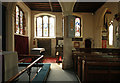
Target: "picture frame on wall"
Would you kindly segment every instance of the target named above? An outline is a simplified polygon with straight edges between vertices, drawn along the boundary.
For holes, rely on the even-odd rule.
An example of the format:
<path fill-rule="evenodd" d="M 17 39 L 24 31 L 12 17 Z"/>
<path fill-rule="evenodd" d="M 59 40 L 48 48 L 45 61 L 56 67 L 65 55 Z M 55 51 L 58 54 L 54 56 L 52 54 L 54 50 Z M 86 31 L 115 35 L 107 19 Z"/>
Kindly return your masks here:
<path fill-rule="evenodd" d="M 74 48 L 79 48 L 80 46 L 80 42 L 74 42 Z"/>

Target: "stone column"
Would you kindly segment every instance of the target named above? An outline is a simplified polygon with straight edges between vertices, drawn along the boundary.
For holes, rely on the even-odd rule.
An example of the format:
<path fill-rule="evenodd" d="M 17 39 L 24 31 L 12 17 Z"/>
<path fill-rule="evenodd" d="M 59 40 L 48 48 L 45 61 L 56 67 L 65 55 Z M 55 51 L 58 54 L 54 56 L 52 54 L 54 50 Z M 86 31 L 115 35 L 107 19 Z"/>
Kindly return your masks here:
<path fill-rule="evenodd" d="M 14 51 L 14 11 L 16 3 L 8 3 L 6 13 L 6 50 L 9 51 Z"/>
<path fill-rule="evenodd" d="M 63 37 L 64 41 L 63 52 L 63 63 L 62 68 L 65 69 L 71 68 L 73 66 L 72 62 L 73 64 L 72 59 L 72 38 L 68 37 L 68 30 L 69 32 L 68 21 L 67 16 L 70 15 L 72 15 L 72 13 L 75 2 L 60 2 L 61 8 L 62 6 L 62 11 L 64 18 L 64 39 Z"/>
<path fill-rule="evenodd" d="M 68 22 L 67 24 L 68 21 L 67 16 L 64 16 L 64 39 L 63 37 L 64 41 L 63 52 L 63 64 L 62 68 L 65 69 L 73 67 L 72 66 L 72 38 L 69 38 L 68 35 Z"/>

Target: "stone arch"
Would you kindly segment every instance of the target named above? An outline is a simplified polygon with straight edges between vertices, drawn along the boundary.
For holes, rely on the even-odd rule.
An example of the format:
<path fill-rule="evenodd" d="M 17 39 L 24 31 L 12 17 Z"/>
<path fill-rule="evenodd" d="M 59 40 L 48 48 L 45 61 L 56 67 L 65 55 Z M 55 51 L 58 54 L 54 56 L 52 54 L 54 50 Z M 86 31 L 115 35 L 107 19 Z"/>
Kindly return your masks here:
<path fill-rule="evenodd" d="M 48 15 L 54 17 L 55 17 L 55 15 L 48 13 L 40 13 L 33 16 L 37 17 L 43 15 Z"/>

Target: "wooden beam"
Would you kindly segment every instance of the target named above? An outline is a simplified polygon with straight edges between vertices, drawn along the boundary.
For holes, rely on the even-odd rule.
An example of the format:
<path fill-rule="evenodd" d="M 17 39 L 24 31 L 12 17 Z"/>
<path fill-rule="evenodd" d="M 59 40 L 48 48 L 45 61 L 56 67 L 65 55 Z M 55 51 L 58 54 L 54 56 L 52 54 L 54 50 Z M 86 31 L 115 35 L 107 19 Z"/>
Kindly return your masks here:
<path fill-rule="evenodd" d="M 38 8 L 40 9 L 32 9 L 30 10 L 42 11 L 52 11 L 49 9 L 42 9 Z"/>
<path fill-rule="evenodd" d="M 49 6 L 49 4 L 32 4 L 29 6 Z"/>
<path fill-rule="evenodd" d="M 48 6 L 32 6 L 34 7 L 30 7 L 33 8 L 51 8 Z"/>

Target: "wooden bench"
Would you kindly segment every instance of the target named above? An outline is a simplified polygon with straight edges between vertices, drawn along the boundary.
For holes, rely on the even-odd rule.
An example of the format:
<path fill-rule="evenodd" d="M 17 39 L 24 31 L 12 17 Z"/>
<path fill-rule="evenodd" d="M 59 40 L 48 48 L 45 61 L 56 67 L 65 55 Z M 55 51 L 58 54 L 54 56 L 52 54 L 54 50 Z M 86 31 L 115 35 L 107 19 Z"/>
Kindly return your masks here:
<path fill-rule="evenodd" d="M 110 53 L 114 54 L 118 54 L 119 56 L 120 52 L 120 48 L 76 48 L 75 52 L 76 51 L 81 52 L 91 53 L 89 52 L 98 52 L 105 53 L 109 53 L 112 54 Z"/>
<path fill-rule="evenodd" d="M 78 57 L 82 57 L 83 58 L 87 56 L 90 56 L 95 57 L 95 56 L 100 54 L 95 53 L 90 53 L 78 52 L 73 52 L 72 54 L 73 64 L 73 68 L 75 73 L 77 73 L 78 69 Z"/>
<path fill-rule="evenodd" d="M 92 81 L 93 82 L 98 82 L 99 80 L 96 78 L 99 78 L 100 75 L 103 75 L 103 78 L 104 76 L 104 73 L 98 73 L 100 72 L 104 72 L 103 70 L 104 68 L 110 66 L 109 68 L 110 69 L 104 70 L 110 74 L 109 77 L 110 78 L 114 80 L 105 80 L 105 78 L 102 79 L 104 80 L 101 80 L 101 81 L 106 82 L 104 81 L 109 82 L 109 81 L 112 82 L 112 81 L 115 82 L 116 80 L 119 81 L 117 77 L 116 76 L 119 75 L 120 70 L 118 69 L 118 70 L 114 70 L 114 66 L 116 69 L 118 68 L 120 68 L 119 65 L 120 67 L 120 56 L 118 55 L 109 55 L 106 53 L 85 53 L 77 52 L 73 52 L 73 58 L 78 57 L 76 58 L 77 59 L 73 61 L 75 69 L 76 68 L 78 68 L 76 72 L 77 72 L 79 79 L 80 77 L 81 82 L 85 82 L 87 83 Z M 96 74 L 94 73 L 95 75 L 94 74 L 92 78 L 92 73 L 90 75 L 90 72 L 97 72 L 96 73 Z M 119 73 L 117 74 L 112 75 L 114 74 L 112 73 L 110 73 L 113 72 Z M 98 69 L 96 69 L 96 67 L 99 68 L 99 72 Z M 75 63 L 76 61 L 77 60 L 78 63 Z M 90 70 L 90 68 L 94 68 L 92 69 Z M 115 76 L 116 78 L 112 77 Z M 103 69 L 101 68 L 103 67 Z M 112 71 L 110 72 L 108 71 Z"/>
<path fill-rule="evenodd" d="M 104 82 L 109 83 L 113 82 L 115 83 L 119 81 L 120 83 L 119 75 L 120 77 L 120 57 L 118 60 L 115 58 L 107 59 L 106 57 L 106 60 L 102 58 L 94 58 L 90 57 L 85 59 L 85 64 L 82 64 L 83 67 L 84 65 L 84 69 L 82 70 L 83 72 L 81 73 L 83 73 L 82 77 L 83 75 L 82 79 L 83 77 L 83 82 L 87 83 L 91 82 L 89 83 L 94 82 L 102 82 L 102 83 Z"/>
<path fill-rule="evenodd" d="M 73 69 L 76 74 L 77 72 L 78 67 L 77 69 L 78 58 L 78 55 L 76 55 L 72 54 L 73 64 Z"/>

